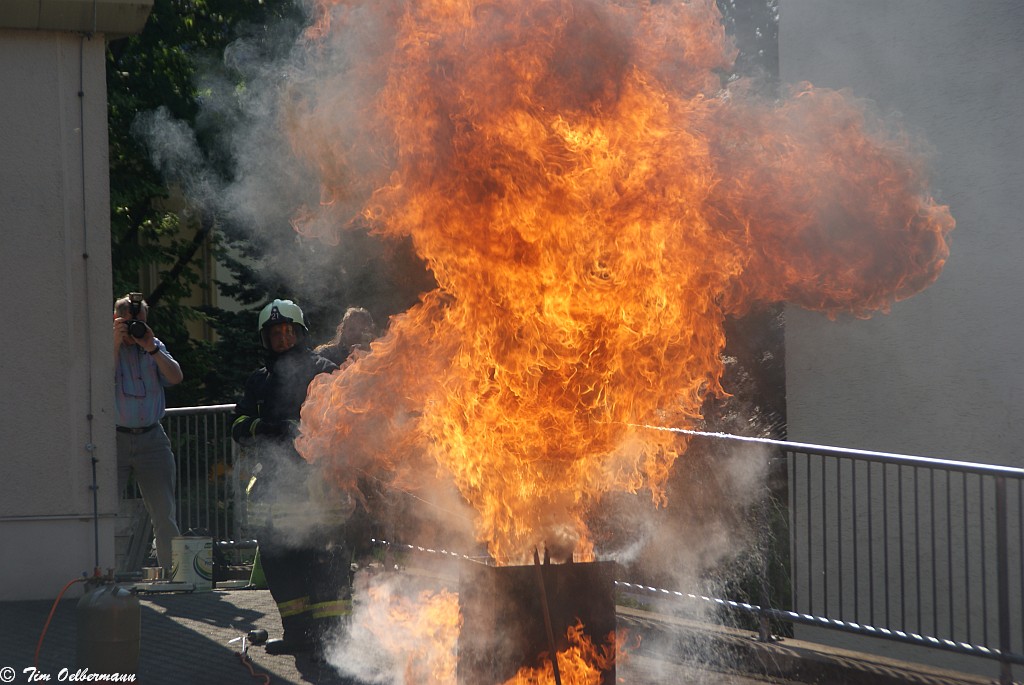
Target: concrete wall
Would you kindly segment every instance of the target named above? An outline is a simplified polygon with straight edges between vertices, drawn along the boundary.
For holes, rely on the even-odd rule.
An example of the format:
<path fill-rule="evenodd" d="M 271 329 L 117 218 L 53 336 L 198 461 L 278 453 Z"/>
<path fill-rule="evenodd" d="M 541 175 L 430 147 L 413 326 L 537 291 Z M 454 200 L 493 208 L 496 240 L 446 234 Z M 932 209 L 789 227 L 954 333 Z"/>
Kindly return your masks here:
<path fill-rule="evenodd" d="M 73 33 L 72 29 L 103 29 L 106 21 L 120 34 L 140 29 L 151 2 L 69 0 L 45 6 L 34 0 L 9 0 L 0 11 L 0 289 L 3 299 L 5 335 L 0 335 L 0 595 L 0 600 L 54 598 L 68 580 L 114 565 L 114 517 L 118 508 L 112 384 L 111 283 L 107 127 L 103 32 Z"/>
<path fill-rule="evenodd" d="M 1024 290 L 1024 126 L 1024 4 L 1014 0 L 967 3 L 957 0 L 780 0 L 780 71 L 783 82 L 809 81 L 818 86 L 845 88 L 878 103 L 884 112 L 900 111 L 908 129 L 924 135 L 935 149 L 933 187 L 957 220 L 946 270 L 931 288 L 868 321 L 847 319 L 831 322 L 819 315 L 791 308 L 786 313 L 787 404 L 789 440 L 1024 467 L 1024 421 L 1020 420 L 1024 382 L 1024 314 L 1019 300 Z M 870 642 L 857 648 L 905 655 L 900 646 Z M 990 676 L 994 667 L 987 663 L 973 665 Z M 925 656 L 923 660 L 947 664 L 945 657 Z M 813 639 L 833 639 L 818 633 Z"/>

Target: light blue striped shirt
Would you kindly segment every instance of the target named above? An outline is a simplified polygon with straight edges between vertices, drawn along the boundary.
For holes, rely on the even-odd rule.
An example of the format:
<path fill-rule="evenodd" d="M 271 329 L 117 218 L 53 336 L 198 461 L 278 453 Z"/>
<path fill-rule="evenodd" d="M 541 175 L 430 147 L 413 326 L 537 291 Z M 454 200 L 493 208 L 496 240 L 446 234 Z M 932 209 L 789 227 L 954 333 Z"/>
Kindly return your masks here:
<path fill-rule="evenodd" d="M 166 407 L 164 388 L 170 385 L 161 373 L 154 358 L 139 345 L 122 345 L 115 370 L 115 399 L 117 426 L 137 428 L 153 425 L 163 418 Z M 155 343 L 165 355 L 170 356 L 162 342 L 154 338 Z"/>

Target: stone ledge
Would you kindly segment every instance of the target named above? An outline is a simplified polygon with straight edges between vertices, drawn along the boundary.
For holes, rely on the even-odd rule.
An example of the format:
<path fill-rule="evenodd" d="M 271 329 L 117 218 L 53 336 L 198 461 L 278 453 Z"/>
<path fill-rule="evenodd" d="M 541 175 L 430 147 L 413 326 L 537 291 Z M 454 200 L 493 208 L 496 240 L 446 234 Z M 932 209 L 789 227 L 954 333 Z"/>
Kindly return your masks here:
<path fill-rule="evenodd" d="M 641 636 L 640 648 L 663 660 L 696 662 L 712 670 L 751 674 L 794 682 L 819 685 L 992 685 L 993 679 L 965 673 L 809 643 L 790 638 L 772 643 L 762 643 L 750 632 L 619 606 L 616 610 L 620 625 Z M 998 662 L 992 661 L 993 672 L 998 673 Z"/>

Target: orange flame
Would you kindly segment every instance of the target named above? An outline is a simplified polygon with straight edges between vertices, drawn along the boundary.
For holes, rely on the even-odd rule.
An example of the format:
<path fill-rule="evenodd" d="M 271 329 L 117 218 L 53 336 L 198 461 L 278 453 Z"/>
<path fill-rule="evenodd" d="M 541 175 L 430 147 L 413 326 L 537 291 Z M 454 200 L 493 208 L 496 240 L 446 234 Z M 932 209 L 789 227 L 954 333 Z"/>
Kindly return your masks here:
<path fill-rule="evenodd" d="M 721 80 L 736 56 L 713 0 L 653 3 L 627 0 L 439 0 L 321 1 L 311 81 L 290 91 L 285 122 L 296 153 L 321 173 L 321 203 L 296 215 L 296 229 L 330 241 L 358 215 L 381 237 L 410 237 L 440 286 L 397 318 L 369 356 L 311 385 L 297 446 L 306 459 L 320 462 L 340 485 L 366 473 L 415 489 L 430 472 L 453 484 L 476 512 L 476 534 L 500 562 L 524 562 L 538 545 L 585 560 L 594 556 L 585 520 L 589 505 L 609 491 L 647 491 L 663 504 L 665 479 L 687 444 L 680 436 L 636 427 L 647 424 L 694 427 L 706 397 L 722 394 L 723 320 L 763 302 L 787 301 L 834 316 L 842 311 L 865 317 L 927 287 L 943 269 L 953 218 L 930 195 L 921 163 L 904 140 L 848 94 L 802 85 L 775 102 L 756 96 L 748 82 Z"/>
<path fill-rule="evenodd" d="M 386 584 L 371 584 L 367 590 L 366 602 L 357 616 L 356 630 L 364 630 L 373 635 L 377 643 L 402 670 L 402 683 L 420 683 L 453 684 L 457 681 L 456 666 L 456 645 L 462 624 L 457 595 L 445 590 L 436 593 L 423 590 L 415 598 L 392 592 L 393 588 Z M 625 657 L 626 630 L 609 633 L 602 645 L 595 644 L 585 632 L 581 621 L 566 630 L 569 646 L 557 654 L 561 682 L 567 685 L 600 685 L 604 674 Z M 554 683 L 553 666 L 548 655 L 541 655 L 542 667 L 524 667 L 504 685 L 536 685 Z"/>
<path fill-rule="evenodd" d="M 614 633 L 609 634 L 605 645 L 597 647 L 584 632 L 582 623 L 577 622 L 575 626 L 570 626 L 567 631 L 570 647 L 558 653 L 559 680 L 565 685 L 600 685 L 603 680 L 603 675 L 610 670 L 616 661 L 616 643 L 624 643 L 625 632 L 620 631 L 619 636 Z M 541 668 L 525 667 L 503 685 L 544 685 L 556 683 L 552 661 L 548 657 Z"/>
<path fill-rule="evenodd" d="M 366 602 L 357 614 L 358 621 L 357 630 L 363 629 L 374 636 L 377 642 L 403 670 L 403 683 L 423 683 L 454 684 L 456 680 L 456 646 L 462 622 L 457 595 L 445 590 L 435 593 L 424 591 L 414 598 L 392 593 L 389 586 L 381 584 L 369 586 Z"/>

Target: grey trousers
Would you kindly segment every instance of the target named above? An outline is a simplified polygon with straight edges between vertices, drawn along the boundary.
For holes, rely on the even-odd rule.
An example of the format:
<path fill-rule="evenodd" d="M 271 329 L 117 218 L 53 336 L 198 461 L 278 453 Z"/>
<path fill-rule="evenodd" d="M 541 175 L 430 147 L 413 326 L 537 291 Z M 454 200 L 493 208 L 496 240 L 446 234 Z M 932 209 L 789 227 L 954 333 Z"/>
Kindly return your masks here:
<path fill-rule="evenodd" d="M 176 465 L 168 437 L 160 425 L 148 432 L 137 435 L 119 432 L 116 435 L 118 475 L 118 493 L 123 493 L 130 475 L 134 475 L 153 525 L 157 551 L 158 562 L 169 576 L 171 569 L 171 538 L 181 535 L 175 517 L 174 485 Z"/>

